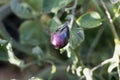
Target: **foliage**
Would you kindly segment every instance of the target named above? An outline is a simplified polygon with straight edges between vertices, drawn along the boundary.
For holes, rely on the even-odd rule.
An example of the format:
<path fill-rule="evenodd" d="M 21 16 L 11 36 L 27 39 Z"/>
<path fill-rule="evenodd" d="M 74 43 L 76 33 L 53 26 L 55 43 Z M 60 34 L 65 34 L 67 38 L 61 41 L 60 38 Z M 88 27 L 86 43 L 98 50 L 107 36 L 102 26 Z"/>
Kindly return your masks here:
<path fill-rule="evenodd" d="M 0 61 L 6 61 L 13 65 L 15 65 L 24 71 L 27 68 L 33 65 L 36 65 L 40 67 L 44 67 L 39 73 L 39 71 L 33 76 L 28 80 L 85 80 L 120 80 L 120 43 L 119 36 L 120 27 L 118 26 L 120 22 L 120 1 L 118 0 L 62 0 L 4 0 L 0 1 L 1 6 L 0 11 L 0 16 L 4 15 L 5 17 L 0 17 L 1 22 L 0 23 Z M 66 46 L 60 49 L 56 49 L 51 45 L 50 40 L 51 34 L 62 27 L 65 22 L 68 22 L 70 33 L 70 37 Z M 2 21 L 6 17 L 11 13 L 13 13 L 22 20 L 22 22 L 17 30 L 19 34 L 19 40 L 17 41 L 10 35 Z M 20 53 L 26 57 L 25 58 L 18 59 L 20 58 L 15 54 Z M 25 59 L 29 59 L 29 55 L 32 59 L 29 63 L 25 61 Z M 6 14 L 2 13 L 6 11 Z M 107 66 L 107 71 L 105 70 Z M 114 46 L 113 43 L 111 43 L 114 42 Z M 7 9 L 6 7 L 7 4 Z"/>

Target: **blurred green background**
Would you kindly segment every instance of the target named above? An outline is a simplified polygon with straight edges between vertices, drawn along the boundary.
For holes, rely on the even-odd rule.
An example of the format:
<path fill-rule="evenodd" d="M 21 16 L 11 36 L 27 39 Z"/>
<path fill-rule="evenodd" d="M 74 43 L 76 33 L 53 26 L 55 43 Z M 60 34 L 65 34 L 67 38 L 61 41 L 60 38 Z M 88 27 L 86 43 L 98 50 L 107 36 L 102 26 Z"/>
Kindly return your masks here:
<path fill-rule="evenodd" d="M 104 17 L 105 12 L 99 0 L 78 0 L 78 1 L 75 12 L 75 20 L 73 26 L 74 28 L 78 27 L 82 29 L 83 32 L 80 32 L 82 38 L 80 38 L 76 37 L 76 33 L 78 30 L 74 31 L 74 29 L 71 29 L 75 32 L 69 32 L 74 36 L 72 40 L 70 38 L 70 43 L 74 46 L 73 53 L 72 50 L 70 55 L 74 57 L 68 57 L 68 52 L 63 49 L 59 50 L 54 49 L 50 42 L 50 38 L 51 34 L 65 22 L 70 20 L 71 11 L 65 9 L 72 7 L 74 4 L 74 0 L 0 0 L 0 80 L 79 80 L 79 78 L 83 75 L 83 72 L 78 73 L 81 75 L 79 77 L 77 73 L 76 74 L 72 74 L 72 72 L 66 72 L 66 67 L 71 66 L 75 60 L 74 58 L 76 58 L 74 54 L 74 53 L 78 53 L 79 55 L 81 64 L 79 65 L 83 68 L 82 69 L 85 67 L 92 68 L 100 63 L 105 60 L 112 57 L 113 55 L 115 43 L 114 45 L 114 38 L 110 28 L 110 24 L 106 21 L 105 15 Z M 89 22 L 90 21 L 86 19 L 87 22 L 82 25 L 86 24 L 85 28 L 81 26 L 77 25 L 76 21 L 80 16 L 93 11 L 95 11 L 99 13 L 101 17 L 101 20 L 102 24 L 97 26 L 97 23 L 93 22 L 96 27 L 95 28 L 88 28 L 90 26 Z M 114 69 L 114 73 L 110 75 L 110 74 L 107 73 L 107 69 L 109 64 L 108 64 L 100 68 L 96 71 L 95 71 L 93 76 L 93 80 L 118 80 L 118 76 L 116 72 L 116 68 Z M 115 12 L 114 12 L 117 8 L 118 10 L 119 2 L 115 5 L 111 4 L 109 0 L 104 0 L 107 7 L 110 13 L 112 18 L 114 18 Z M 118 17 L 115 18 L 114 22 L 115 28 L 119 36 L 120 36 L 120 23 L 119 10 L 118 13 Z M 101 8 L 102 12 L 101 12 L 99 8 Z M 76 41 L 80 40 L 77 42 L 73 42 Z M 78 42 L 78 46 L 77 45 Z"/>

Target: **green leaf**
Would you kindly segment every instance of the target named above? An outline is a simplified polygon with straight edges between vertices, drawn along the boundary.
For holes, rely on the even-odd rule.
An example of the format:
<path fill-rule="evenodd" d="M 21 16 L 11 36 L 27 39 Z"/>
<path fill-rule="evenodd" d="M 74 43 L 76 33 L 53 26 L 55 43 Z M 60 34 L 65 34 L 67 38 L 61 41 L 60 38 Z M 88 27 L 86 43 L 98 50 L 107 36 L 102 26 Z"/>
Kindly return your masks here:
<path fill-rule="evenodd" d="M 114 11 L 114 17 L 117 18 L 120 16 L 120 2 L 116 3 L 118 4 L 115 4 L 111 7 L 111 5 L 108 5 L 109 8 L 110 6 L 109 11 L 110 9 L 113 13 Z"/>
<path fill-rule="evenodd" d="M 10 5 L 11 9 L 18 17 L 28 19 L 32 18 L 36 18 L 38 15 L 38 13 L 28 4 L 24 2 L 19 2 L 16 0 L 11 0 Z"/>
<path fill-rule="evenodd" d="M 38 11 L 42 11 L 43 4 L 43 0 L 26 0 L 27 3 L 33 7 L 31 8 L 33 8 Z"/>
<path fill-rule="evenodd" d="M 2 46 L 2 48 L 0 45 L 0 61 L 8 61 L 8 55 L 6 51 L 7 51 L 5 47 L 6 46 Z"/>
<path fill-rule="evenodd" d="M 8 61 L 8 54 L 4 53 L 6 52 L 2 50 L 4 49 L 0 49 L 0 61 Z"/>
<path fill-rule="evenodd" d="M 32 53 L 37 55 L 41 55 L 42 56 L 43 55 L 43 51 L 42 50 L 39 46 L 35 46 L 32 50 Z"/>
<path fill-rule="evenodd" d="M 39 21 L 35 21 L 29 20 L 27 21 L 26 21 L 23 23 L 21 25 L 19 29 L 20 37 L 20 42 L 25 45 L 37 46 L 37 45 L 42 44 L 45 45 L 43 44 L 47 44 L 48 40 L 47 42 L 48 38 L 48 35 L 47 37 L 44 31 L 41 27 L 41 25 Z"/>
<path fill-rule="evenodd" d="M 80 46 L 81 42 L 85 41 L 84 40 L 84 30 L 81 28 L 73 27 L 70 33 L 71 34 L 70 41 L 70 46 L 74 49 Z"/>
<path fill-rule="evenodd" d="M 7 51 L 6 46 L 8 42 L 5 40 L 0 39 L 0 61 L 8 61 L 8 55 L 6 51 Z"/>
<path fill-rule="evenodd" d="M 57 11 L 64 7 L 68 4 L 74 0 L 44 0 L 43 7 L 43 11 L 44 13 L 55 12 L 53 13 L 59 12 Z"/>
<path fill-rule="evenodd" d="M 85 14 L 84 14 L 77 19 L 77 24 L 82 27 L 85 28 L 94 28 L 99 26 L 103 23 L 102 22 L 100 15 L 96 12 L 89 12 Z"/>
<path fill-rule="evenodd" d="M 52 33 L 57 29 L 58 29 L 58 26 L 59 28 L 61 24 L 62 24 L 58 18 L 59 17 L 53 17 L 53 19 L 51 19 L 51 20 L 48 25 L 49 25 L 50 29 L 51 34 Z"/>
<path fill-rule="evenodd" d="M 5 40 L 0 39 L 0 46 L 2 46 L 8 42 Z"/>

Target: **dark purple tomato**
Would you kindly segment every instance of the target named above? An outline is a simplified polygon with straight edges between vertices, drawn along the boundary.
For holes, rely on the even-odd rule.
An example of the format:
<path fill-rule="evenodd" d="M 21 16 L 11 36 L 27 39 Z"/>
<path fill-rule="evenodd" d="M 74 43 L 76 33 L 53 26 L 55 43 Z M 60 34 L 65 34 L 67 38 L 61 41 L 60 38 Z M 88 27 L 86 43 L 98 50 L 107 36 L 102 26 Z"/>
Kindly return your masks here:
<path fill-rule="evenodd" d="M 57 29 L 51 36 L 51 44 L 57 49 L 63 48 L 65 46 L 67 46 L 65 45 L 69 42 L 68 41 L 70 34 L 68 24 L 68 22 L 64 23 L 62 27 Z"/>

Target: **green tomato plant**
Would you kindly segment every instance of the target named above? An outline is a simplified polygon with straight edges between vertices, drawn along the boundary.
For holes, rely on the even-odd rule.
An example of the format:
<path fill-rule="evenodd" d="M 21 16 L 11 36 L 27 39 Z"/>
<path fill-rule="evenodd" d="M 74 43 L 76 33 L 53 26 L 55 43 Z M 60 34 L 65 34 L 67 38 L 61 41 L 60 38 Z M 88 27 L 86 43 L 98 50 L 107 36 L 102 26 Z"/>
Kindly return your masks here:
<path fill-rule="evenodd" d="M 22 70 L 23 70 L 28 67 L 35 64 L 37 64 L 40 66 L 45 64 L 42 63 L 51 64 L 44 69 L 43 70 L 33 77 L 30 78 L 30 80 L 52 80 L 56 77 L 65 76 L 64 80 L 97 80 L 97 79 L 101 80 L 102 78 L 98 77 L 94 72 L 108 64 L 108 68 L 107 66 L 109 78 L 106 79 L 112 80 L 112 77 L 114 74 L 118 76 L 114 78 L 117 80 L 120 80 L 120 42 L 118 33 L 116 29 L 116 25 L 118 26 L 120 19 L 119 20 L 120 12 L 119 10 L 120 6 L 120 1 L 118 0 L 84 0 L 6 0 L 2 2 L 0 2 L 2 4 L 4 12 L 7 12 L 7 14 L 2 11 L 0 11 L 0 16 L 1 14 L 0 20 L 4 19 L 10 12 L 12 12 L 18 17 L 25 20 L 24 21 L 21 25 L 20 25 L 18 30 L 19 34 L 19 42 L 15 41 L 9 34 L 5 28 L 1 20 L 0 25 L 0 60 L 3 61 L 8 61 L 12 64 L 16 65 L 17 66 Z M 92 68 L 86 65 L 83 59 L 81 58 L 82 54 L 81 50 L 87 35 L 85 37 L 85 32 L 86 30 L 90 30 L 99 29 L 98 33 L 95 38 L 88 51 L 88 53 L 85 57 L 87 61 L 89 57 L 92 53 L 98 42 L 102 34 L 105 29 L 105 26 L 108 30 L 110 27 L 111 31 L 109 33 L 113 34 L 112 42 L 113 40 L 114 42 L 114 48 L 113 55 L 111 58 L 103 60 L 104 61 Z M 27 55 L 34 57 L 35 59 L 34 61 L 29 63 L 25 63 L 25 61 L 20 59 L 16 57 L 13 50 L 12 51 L 12 47 L 13 47 Z M 51 36 L 54 41 L 50 41 Z M 56 40 L 56 35 L 61 37 L 59 37 L 58 36 Z M 53 45 L 56 47 L 58 48 L 54 48 Z M 55 36 L 52 36 L 53 33 Z M 57 41 L 59 42 L 57 45 Z M 67 24 L 67 27 L 63 27 L 66 26 Z M 65 59 L 62 58 L 64 57 Z"/>

